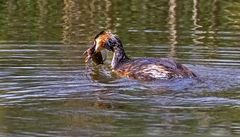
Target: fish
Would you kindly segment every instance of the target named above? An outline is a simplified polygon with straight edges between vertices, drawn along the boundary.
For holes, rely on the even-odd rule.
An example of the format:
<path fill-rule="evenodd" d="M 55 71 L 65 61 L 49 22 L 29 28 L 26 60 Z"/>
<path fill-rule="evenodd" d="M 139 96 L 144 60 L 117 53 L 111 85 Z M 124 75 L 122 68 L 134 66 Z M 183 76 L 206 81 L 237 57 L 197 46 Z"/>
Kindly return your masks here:
<path fill-rule="evenodd" d="M 91 62 L 89 61 L 92 60 L 96 65 L 103 64 L 104 60 L 101 52 L 95 52 L 95 45 L 93 45 L 87 49 L 83 54 L 85 57 L 86 55 L 85 59 L 85 63 Z"/>

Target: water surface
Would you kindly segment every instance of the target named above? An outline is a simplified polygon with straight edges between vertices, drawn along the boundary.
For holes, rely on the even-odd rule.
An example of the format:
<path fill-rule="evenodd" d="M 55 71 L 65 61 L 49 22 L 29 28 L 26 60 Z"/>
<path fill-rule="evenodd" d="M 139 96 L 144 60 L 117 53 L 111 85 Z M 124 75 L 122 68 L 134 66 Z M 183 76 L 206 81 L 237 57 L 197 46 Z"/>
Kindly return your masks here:
<path fill-rule="evenodd" d="M 223 136 L 236 137 L 240 135 L 240 56 L 240 1 L 200 0 L 179 1 L 175 0 L 147 0 L 140 2 L 136 0 L 129 1 L 125 0 L 86 1 L 70 0 L 58 0 L 52 1 L 48 0 L 28 1 L 22 0 L 14 1 L 2 0 L 0 4 L 0 136 L 141 136 Z M 131 58 L 146 57 L 171 57 L 192 69 L 198 75 L 199 79 L 190 79 L 146 82 L 120 77 L 111 71 L 110 64 L 112 54 L 108 52 L 108 58 L 104 65 L 97 66 L 84 63 L 82 54 L 90 45 L 95 35 L 103 29 L 110 29 L 122 39 L 126 52 Z"/>

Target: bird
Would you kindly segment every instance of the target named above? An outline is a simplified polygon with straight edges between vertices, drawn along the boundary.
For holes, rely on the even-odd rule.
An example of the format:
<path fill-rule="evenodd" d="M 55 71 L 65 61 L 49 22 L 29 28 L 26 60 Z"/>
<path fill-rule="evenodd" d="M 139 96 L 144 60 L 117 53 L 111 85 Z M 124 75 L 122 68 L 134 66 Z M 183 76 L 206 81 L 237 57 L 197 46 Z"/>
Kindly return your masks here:
<path fill-rule="evenodd" d="M 112 71 L 122 77 L 126 77 L 134 79 L 136 79 L 144 81 L 161 80 L 165 80 L 181 78 L 193 78 L 198 76 L 188 68 L 182 64 L 178 63 L 173 59 L 169 58 L 164 58 L 144 57 L 135 59 L 131 59 L 127 56 L 123 46 L 123 44 L 118 35 L 114 34 L 110 31 L 102 31 L 96 35 L 94 39 L 93 45 L 87 50 L 85 52 L 88 56 L 86 57 L 85 62 L 87 62 L 91 59 L 95 59 L 93 61 L 97 64 L 102 64 L 101 51 L 105 49 L 109 50 L 109 51 L 113 52 L 113 57 L 111 63 L 111 67 Z"/>

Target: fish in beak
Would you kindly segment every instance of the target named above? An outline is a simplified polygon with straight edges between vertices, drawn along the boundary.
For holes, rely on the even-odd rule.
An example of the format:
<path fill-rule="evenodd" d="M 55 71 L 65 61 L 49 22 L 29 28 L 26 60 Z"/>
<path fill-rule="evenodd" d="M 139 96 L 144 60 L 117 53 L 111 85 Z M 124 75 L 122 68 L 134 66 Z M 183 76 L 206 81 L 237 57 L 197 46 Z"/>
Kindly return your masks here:
<path fill-rule="evenodd" d="M 103 64 L 104 60 L 102 55 L 101 52 L 96 52 L 96 47 L 95 49 L 96 45 L 95 44 L 93 45 L 86 50 L 86 51 L 82 54 L 86 56 L 85 59 L 85 63 L 88 63 L 91 59 L 96 65 L 100 64 Z"/>
<path fill-rule="evenodd" d="M 84 52 L 84 55 L 87 55 L 85 59 L 85 62 L 89 62 L 89 60 L 91 60 L 96 64 L 103 64 L 103 63 L 106 58 L 106 55 L 104 60 L 101 52 L 105 49 L 106 49 L 113 52 L 114 51 L 114 47 L 118 41 L 118 40 L 117 36 L 113 34 L 109 31 L 103 31 L 101 32 L 95 36 L 94 40 L 94 44 L 90 47 Z"/>

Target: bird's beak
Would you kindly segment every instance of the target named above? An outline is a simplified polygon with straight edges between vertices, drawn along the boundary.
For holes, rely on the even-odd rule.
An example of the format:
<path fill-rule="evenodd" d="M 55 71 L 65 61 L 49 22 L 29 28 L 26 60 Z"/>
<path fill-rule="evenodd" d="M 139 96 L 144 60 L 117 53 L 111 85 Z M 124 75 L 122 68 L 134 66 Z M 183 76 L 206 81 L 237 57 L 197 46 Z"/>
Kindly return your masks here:
<path fill-rule="evenodd" d="M 112 45 L 108 42 L 107 42 L 103 45 L 101 45 L 97 43 L 95 43 L 95 52 L 100 52 L 105 49 L 110 50 L 108 51 L 113 51 L 114 50 Z"/>
<path fill-rule="evenodd" d="M 103 46 L 102 48 L 99 44 L 95 44 L 95 48 L 94 52 L 97 53 L 97 52 L 101 52 L 102 49 L 103 51 Z"/>

